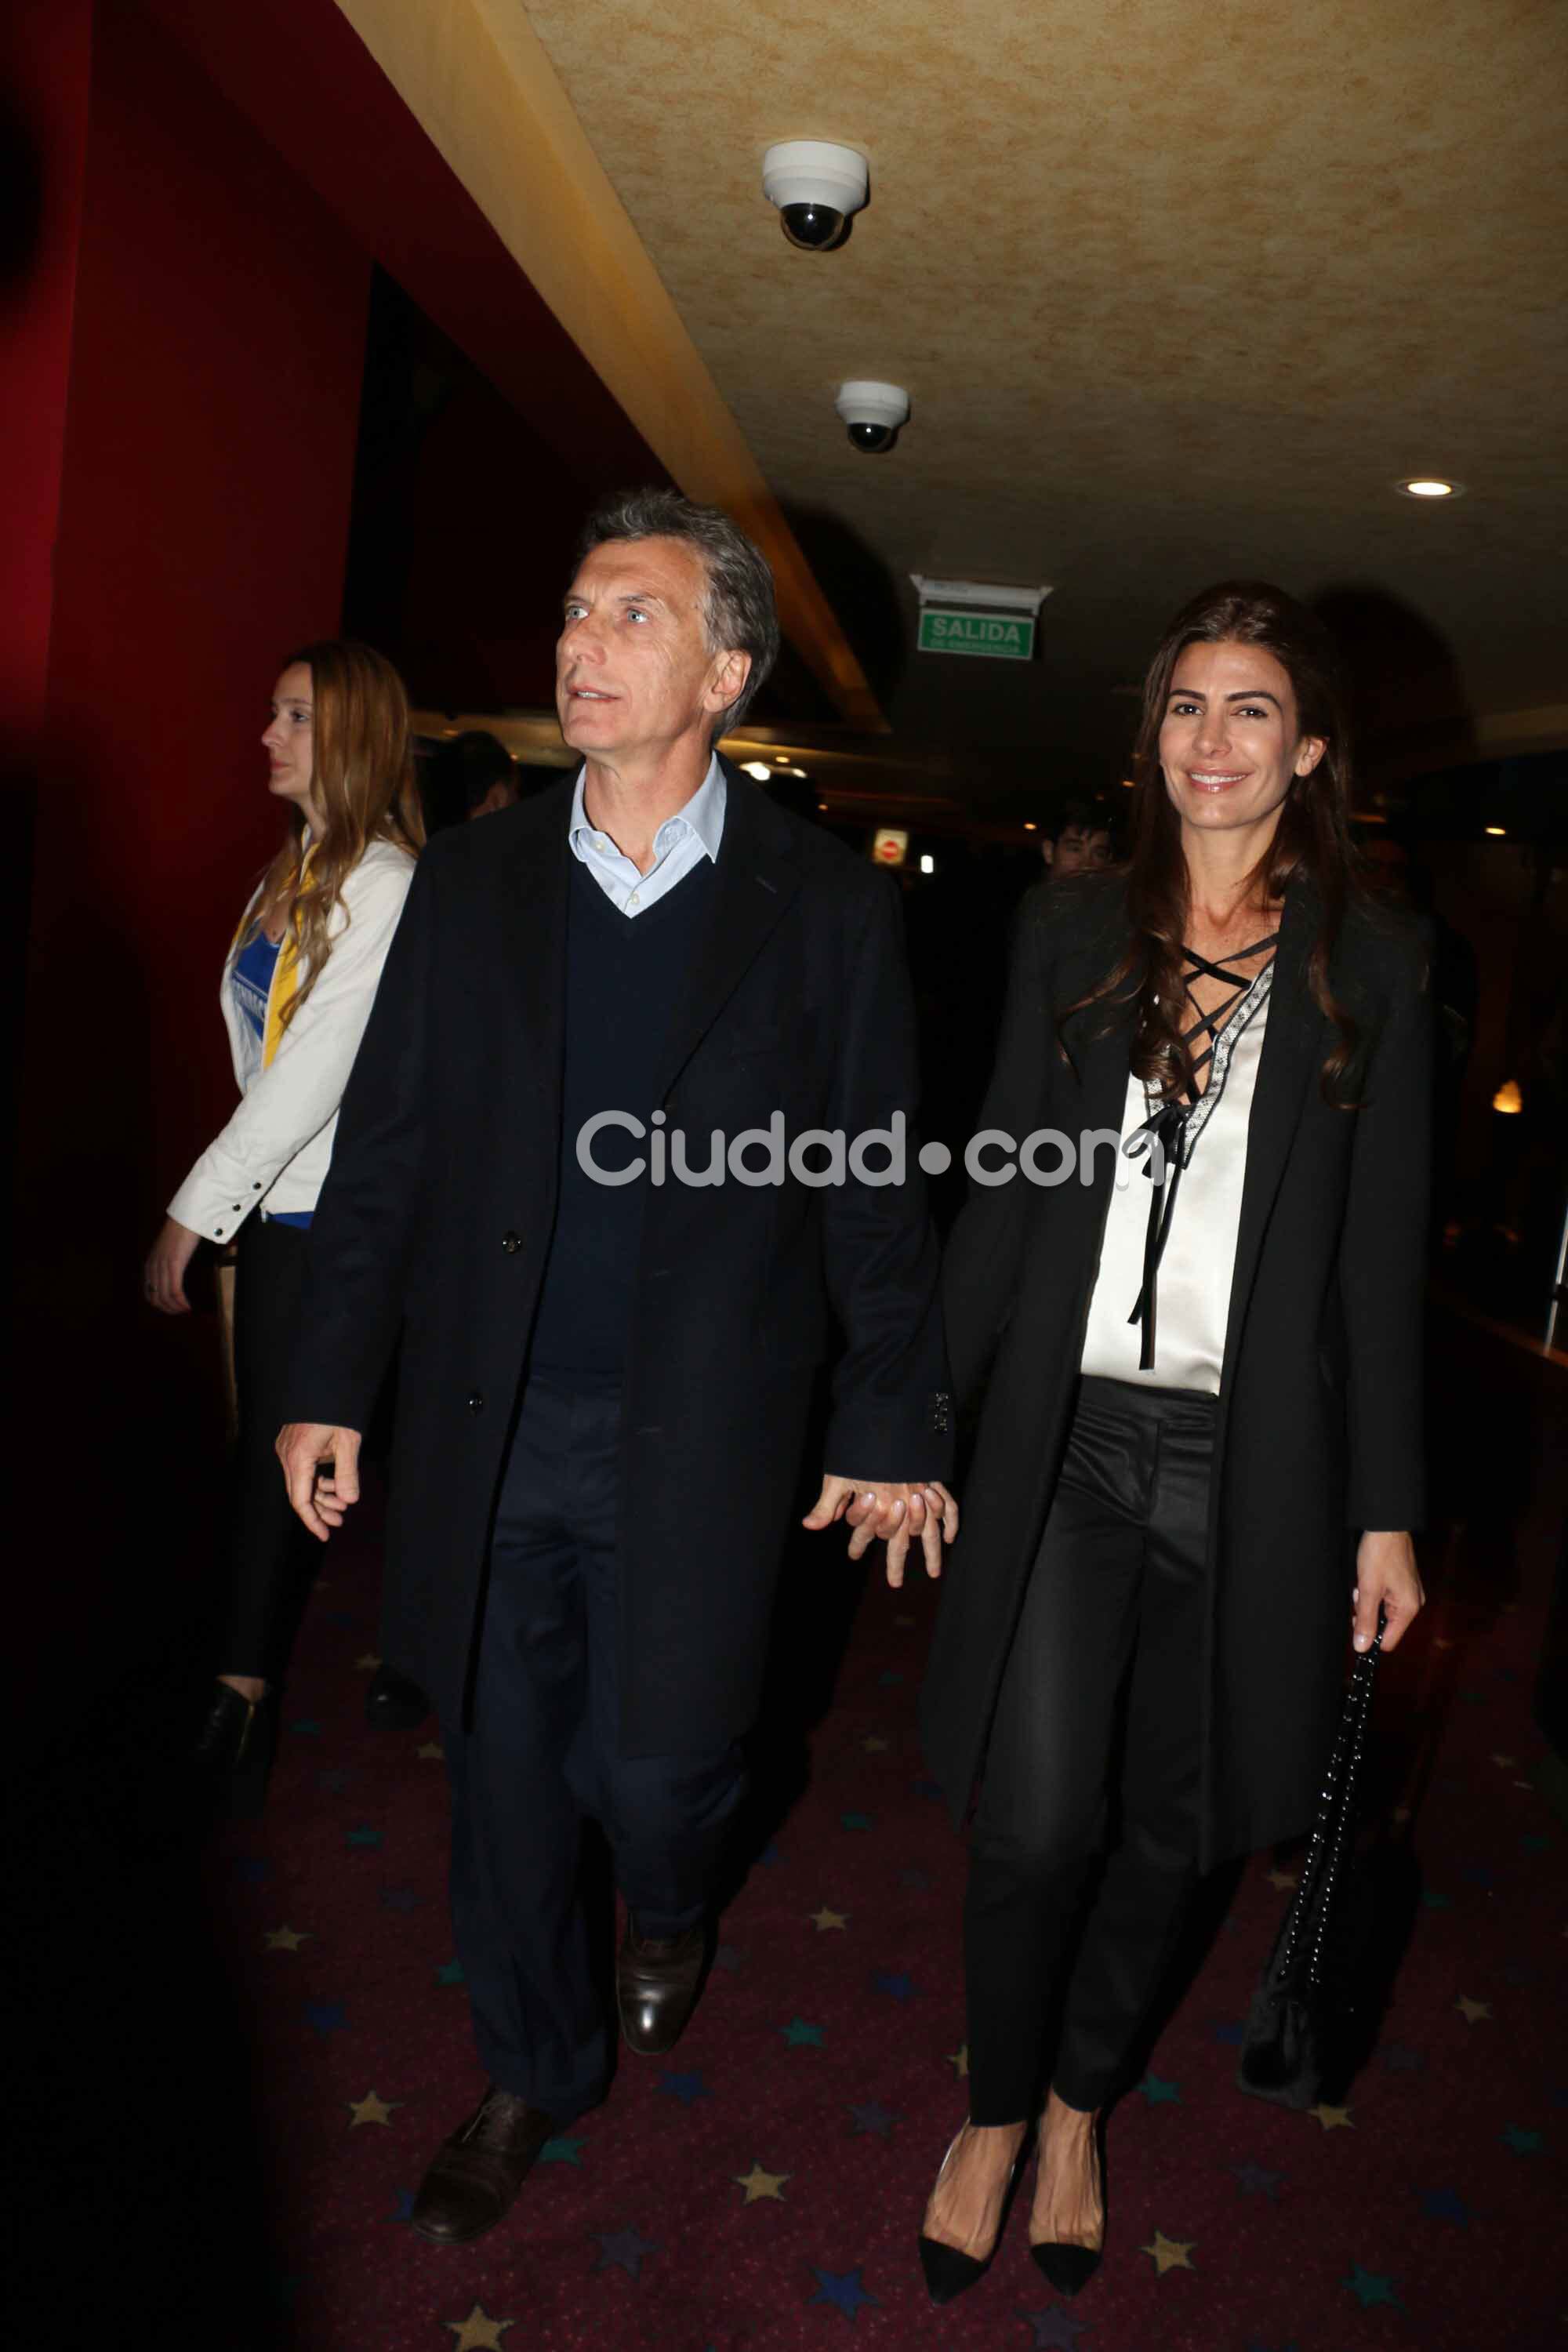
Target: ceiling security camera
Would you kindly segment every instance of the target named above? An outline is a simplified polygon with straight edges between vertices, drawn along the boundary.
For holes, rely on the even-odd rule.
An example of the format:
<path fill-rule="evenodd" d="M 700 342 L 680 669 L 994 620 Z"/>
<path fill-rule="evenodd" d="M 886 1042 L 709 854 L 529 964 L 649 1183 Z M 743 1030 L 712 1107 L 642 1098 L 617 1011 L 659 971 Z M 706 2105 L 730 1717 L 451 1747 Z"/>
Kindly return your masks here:
<path fill-rule="evenodd" d="M 910 415 L 908 393 L 897 386 L 879 382 L 858 381 L 841 384 L 835 404 L 838 415 L 845 423 L 851 446 L 862 454 L 882 454 L 893 446 L 899 430 Z"/>
<path fill-rule="evenodd" d="M 851 215 L 865 205 L 868 193 L 868 165 L 857 151 L 833 143 L 812 141 L 789 141 L 770 145 L 763 157 L 763 188 L 766 197 L 780 209 L 784 236 L 796 247 L 816 252 L 831 250 L 845 240 Z"/>

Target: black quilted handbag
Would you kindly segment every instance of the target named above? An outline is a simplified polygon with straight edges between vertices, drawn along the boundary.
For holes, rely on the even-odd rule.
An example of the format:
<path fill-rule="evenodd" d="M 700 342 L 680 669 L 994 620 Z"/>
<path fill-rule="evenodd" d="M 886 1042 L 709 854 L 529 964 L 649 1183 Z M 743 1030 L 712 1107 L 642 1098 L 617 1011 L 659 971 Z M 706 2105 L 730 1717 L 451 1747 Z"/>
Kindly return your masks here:
<path fill-rule="evenodd" d="M 1310 2109 L 1330 2091 L 1344 2086 L 1361 2052 L 1372 1988 L 1365 1980 L 1378 1895 L 1374 1861 L 1355 1852 L 1354 1821 L 1356 1790 L 1382 1629 L 1356 1661 L 1325 1777 L 1307 1858 L 1267 1965 L 1253 1995 L 1237 2079 L 1242 2091 L 1291 2108 Z"/>

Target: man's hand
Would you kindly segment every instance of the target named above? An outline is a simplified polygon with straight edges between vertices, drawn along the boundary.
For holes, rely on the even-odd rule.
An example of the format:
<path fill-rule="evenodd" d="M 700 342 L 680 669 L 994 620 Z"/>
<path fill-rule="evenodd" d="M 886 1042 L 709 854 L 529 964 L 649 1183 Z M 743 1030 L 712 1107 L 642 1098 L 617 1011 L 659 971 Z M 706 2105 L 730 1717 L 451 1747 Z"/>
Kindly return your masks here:
<path fill-rule="evenodd" d="M 1382 1649 L 1385 1655 L 1394 1649 L 1422 1607 L 1426 1599 L 1409 1533 L 1366 1531 L 1361 1537 L 1357 1554 L 1356 1588 L 1353 1593 L 1352 1646 L 1360 1653 L 1368 1649 L 1377 1631 L 1380 1605 L 1385 1619 Z"/>
<path fill-rule="evenodd" d="M 184 1286 L 184 1276 L 202 1236 L 171 1217 L 166 1220 L 144 1265 L 143 1293 L 148 1303 L 167 1315 L 189 1312 L 189 1303 Z"/>
<path fill-rule="evenodd" d="M 902 1585 L 905 1560 L 911 1539 L 920 1540 L 928 1576 L 941 1576 L 942 1545 L 952 1543 L 960 1527 L 957 1500 L 940 1481 L 900 1483 L 854 1480 L 828 1475 L 804 1527 L 816 1532 L 843 1519 L 852 1530 L 848 1549 L 850 1559 L 860 1559 L 873 1539 L 880 1536 L 887 1540 L 887 1580 L 894 1590 Z"/>
<path fill-rule="evenodd" d="M 289 1423 L 282 1428 L 275 1443 L 292 1507 L 309 1530 L 321 1542 L 327 1541 L 332 1529 L 342 1525 L 346 1509 L 359 1500 L 358 1460 L 362 1440 L 359 1431 L 331 1425 Z"/>

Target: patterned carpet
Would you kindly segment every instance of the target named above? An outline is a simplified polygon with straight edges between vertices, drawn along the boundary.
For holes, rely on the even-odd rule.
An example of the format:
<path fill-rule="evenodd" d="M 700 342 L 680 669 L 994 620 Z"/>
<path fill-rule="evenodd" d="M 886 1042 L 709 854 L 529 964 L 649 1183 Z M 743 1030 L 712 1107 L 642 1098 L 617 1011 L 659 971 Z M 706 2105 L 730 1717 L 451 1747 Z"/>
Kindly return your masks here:
<path fill-rule="evenodd" d="M 1378 1695 L 1381 1737 L 1402 1779 L 1423 1876 L 1417 1922 L 1378 2049 L 1344 2105 L 1293 2116 L 1241 2097 L 1232 2081 L 1249 1985 L 1287 1895 L 1290 1872 L 1266 1856 L 1247 1866 L 1200 1966 L 1110 2128 L 1110 2251 L 1102 2274 L 1071 2305 L 1056 2299 L 1028 2263 L 1021 2208 L 992 2274 L 945 2314 L 925 2303 L 912 2244 L 927 2185 L 964 2107 L 957 1942 L 962 1854 L 918 1755 L 911 1725 L 931 1596 L 865 1591 L 828 1709 L 810 1735 L 809 1780 L 729 1906 L 707 1995 L 679 2052 L 663 2063 L 623 2059 L 608 2103 L 550 2146 L 507 2225 L 469 2250 L 433 2249 L 405 2226 L 411 2197 L 431 2151 L 475 2095 L 477 2078 L 443 1895 L 447 1790 L 435 1732 L 371 1733 L 362 1718 L 376 1622 L 373 1555 L 335 1550 L 308 1620 L 266 1821 L 228 1830 L 211 1863 L 222 1883 L 222 1933 L 253 2041 L 262 2140 L 271 2152 L 275 2307 L 286 2339 L 311 2352 L 482 2352 L 482 2347 L 714 2347 L 1031 2346 L 1076 2352 L 1346 2352 L 1413 2345 L 1532 2352 L 1564 2342 L 1563 2150 L 1568 2137 L 1563 1832 L 1534 1784 L 1541 1745 L 1528 1715 L 1542 1595 L 1473 1590 L 1456 1575 Z M 812 1612 L 837 1578 L 817 1553 L 803 1570 L 791 1655 L 810 1656 Z M 214 2330 L 169 2342 L 236 2343 L 215 2311 Z"/>

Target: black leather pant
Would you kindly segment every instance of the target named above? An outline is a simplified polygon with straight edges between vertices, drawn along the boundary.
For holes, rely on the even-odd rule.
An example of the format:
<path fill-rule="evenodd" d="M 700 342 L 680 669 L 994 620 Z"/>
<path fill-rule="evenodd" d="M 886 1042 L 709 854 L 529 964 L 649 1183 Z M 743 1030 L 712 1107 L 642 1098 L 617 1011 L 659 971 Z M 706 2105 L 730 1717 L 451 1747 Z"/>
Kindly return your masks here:
<path fill-rule="evenodd" d="M 1047 2074 L 1067 2105 L 1093 2110 L 1120 2089 L 1196 1886 L 1208 1507 L 1216 1402 L 1199 1394 L 1083 1379 L 1063 1465 L 1000 1690 L 975 1822 L 964 1923 L 972 2120 L 984 2126 L 1016 2123 L 1037 2111 Z M 1062 1998 L 1054 2058 L 1047 2044 L 1055 1995 Z"/>

